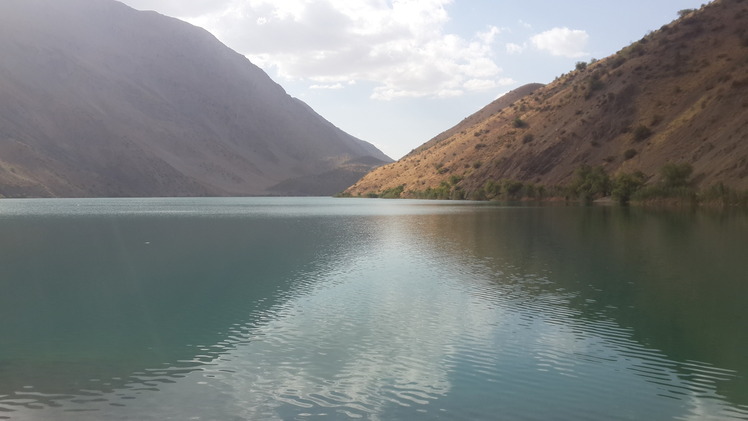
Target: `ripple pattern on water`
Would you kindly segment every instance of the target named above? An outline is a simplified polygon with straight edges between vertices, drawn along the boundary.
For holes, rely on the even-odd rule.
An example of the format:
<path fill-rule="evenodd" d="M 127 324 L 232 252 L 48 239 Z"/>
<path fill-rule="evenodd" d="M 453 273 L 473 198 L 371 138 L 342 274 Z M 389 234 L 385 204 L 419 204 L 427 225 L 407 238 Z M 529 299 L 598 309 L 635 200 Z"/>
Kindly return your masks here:
<path fill-rule="evenodd" d="M 235 253 L 230 260 L 218 252 L 202 263 L 215 269 L 191 278 L 186 288 L 173 281 L 161 296 L 165 301 L 186 302 L 175 315 L 144 304 L 155 341 L 143 343 L 171 345 L 145 350 L 141 360 L 106 360 L 91 368 L 94 359 L 59 352 L 45 364 L 30 360 L 35 370 L 25 370 L 20 360 L 0 361 L 0 385 L 31 371 L 41 374 L 0 393 L 0 419 L 185 419 L 375 419 L 534 420 L 557 419 L 594 420 L 662 419 L 719 420 L 748 419 L 748 408 L 723 393 L 742 373 L 697 360 L 677 359 L 637 337 L 638 332 L 613 317 L 619 306 L 599 306 L 600 296 L 584 294 L 586 286 L 598 294 L 600 289 L 588 283 L 576 288 L 558 284 L 558 274 L 526 256 L 507 262 L 505 253 L 477 257 L 480 248 L 443 234 L 462 224 L 460 208 L 451 208 L 428 220 L 423 207 L 405 212 L 388 203 L 382 213 L 360 208 L 342 220 L 294 204 L 282 223 L 271 226 L 277 235 L 307 227 L 312 245 L 300 248 L 302 262 L 287 261 L 293 270 L 280 267 L 256 273 L 243 266 L 252 253 Z M 238 225 L 242 213 L 272 214 L 272 200 L 249 213 L 234 202 L 222 217 L 239 218 L 229 224 L 211 221 L 211 228 L 200 231 L 209 245 L 225 251 L 250 246 L 231 230 L 257 231 L 257 225 Z M 90 370 L 80 383 L 55 385 L 54 374 Z M 245 285 L 264 286 L 262 294 L 250 295 Z M 268 261 L 274 255 L 253 247 L 252 251 Z M 312 243 L 320 238 L 337 239 L 334 245 Z M 199 300 L 189 288 L 211 297 L 210 301 Z M 199 273 L 201 265 L 188 266 Z M 226 308 L 207 308 L 205 303 Z"/>

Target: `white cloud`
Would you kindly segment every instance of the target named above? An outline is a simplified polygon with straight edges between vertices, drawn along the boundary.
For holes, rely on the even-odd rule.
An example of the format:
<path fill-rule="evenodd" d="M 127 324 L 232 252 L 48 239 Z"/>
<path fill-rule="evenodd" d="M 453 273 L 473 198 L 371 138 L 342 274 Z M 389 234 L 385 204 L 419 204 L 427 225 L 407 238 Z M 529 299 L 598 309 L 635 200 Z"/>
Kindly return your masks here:
<path fill-rule="evenodd" d="M 188 19 L 196 17 L 204 14 L 221 10 L 228 6 L 232 0 L 192 0 L 188 1 L 180 0 L 123 0 L 123 2 L 136 9 L 143 10 L 157 10 L 161 13 L 171 16 Z"/>
<path fill-rule="evenodd" d="M 495 40 L 496 36 L 502 33 L 503 31 L 502 29 L 495 26 L 490 26 L 487 31 L 476 34 L 476 38 L 480 39 L 483 43 L 487 44 L 491 44 Z"/>
<path fill-rule="evenodd" d="M 575 58 L 589 55 L 584 50 L 588 42 L 589 36 L 584 30 L 572 30 L 566 27 L 560 28 L 557 27 L 531 37 L 531 41 L 534 46 L 539 49 L 550 53 L 555 56 L 561 56 Z"/>
<path fill-rule="evenodd" d="M 498 82 L 499 86 L 508 86 L 513 85 L 517 83 L 517 81 L 511 78 L 500 78 Z"/>
<path fill-rule="evenodd" d="M 352 81 L 374 82 L 375 87 L 370 97 L 385 100 L 401 97 L 447 97 L 460 95 L 467 91 L 491 89 L 500 85 L 501 68 L 494 62 L 492 45 L 503 30 L 492 26 L 468 39 L 445 31 L 449 16 L 446 8 L 453 0 L 373 0 L 361 1 L 339 0 L 231 0 L 219 9 L 188 21 L 206 28 L 261 67 L 274 70 L 279 76 L 288 80 L 310 80 L 318 89 Z"/>
<path fill-rule="evenodd" d="M 332 90 L 342 89 L 345 86 L 341 83 L 338 83 L 334 84 L 315 84 L 310 86 L 310 89 Z"/>
<path fill-rule="evenodd" d="M 479 91 L 491 89 L 495 88 L 498 85 L 496 81 L 488 79 L 472 79 L 467 81 L 464 85 L 467 90 L 472 91 Z"/>
<path fill-rule="evenodd" d="M 521 53 L 525 50 L 526 46 L 517 44 L 515 43 L 507 43 L 506 46 L 506 52 L 509 54 L 519 54 Z"/>

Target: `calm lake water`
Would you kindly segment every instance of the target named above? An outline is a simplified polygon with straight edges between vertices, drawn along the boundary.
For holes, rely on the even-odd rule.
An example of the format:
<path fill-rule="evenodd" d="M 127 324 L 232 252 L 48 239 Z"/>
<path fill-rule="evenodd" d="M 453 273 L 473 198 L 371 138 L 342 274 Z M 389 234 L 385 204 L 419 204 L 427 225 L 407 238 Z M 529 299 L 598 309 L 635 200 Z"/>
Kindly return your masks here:
<path fill-rule="evenodd" d="M 285 420 L 340 419 L 407 420 L 713 420 L 748 419 L 748 216 L 699 212 L 671 213 L 609 207 L 507 206 L 485 203 L 315 198 L 188 199 L 0 200 L 0 419 L 27 420 Z"/>

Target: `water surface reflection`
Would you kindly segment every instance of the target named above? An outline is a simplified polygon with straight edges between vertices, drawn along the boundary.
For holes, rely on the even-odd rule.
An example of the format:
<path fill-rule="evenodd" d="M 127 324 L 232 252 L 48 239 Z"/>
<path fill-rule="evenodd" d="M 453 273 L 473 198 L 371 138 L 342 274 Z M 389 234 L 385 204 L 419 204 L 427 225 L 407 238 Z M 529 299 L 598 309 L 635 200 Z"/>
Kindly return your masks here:
<path fill-rule="evenodd" d="M 684 217 L 614 209 L 496 207 L 483 205 L 319 199 L 246 202 L 212 203 L 213 211 L 169 213 L 168 201 L 160 211 L 133 214 L 98 212 L 96 217 L 21 217 L 0 226 L 19 246 L 2 241 L 4 302 L 3 345 L 0 355 L 0 410 L 18 419 L 158 419 L 191 417 L 201 419 L 435 419 L 495 419 L 497 413 L 509 419 L 747 419 L 743 329 L 740 249 L 747 230 L 745 219 L 712 219 L 700 215 Z M 702 244 L 711 248 L 698 257 Z"/>
<path fill-rule="evenodd" d="M 478 212 L 456 216 L 448 220 L 438 216 L 431 219 L 428 235 L 453 252 L 467 251 L 506 281 L 520 280 L 524 292 L 536 289 L 536 296 L 550 295 L 567 306 L 578 319 L 587 323 L 599 321 L 611 322 L 625 330 L 635 343 L 672 361 L 665 365 L 674 367 L 688 386 L 701 393 L 705 385 L 744 409 L 748 402 L 748 362 L 740 351 L 748 346 L 745 308 L 748 285 L 745 281 L 745 254 L 748 250 L 748 219 L 743 215 L 712 214 L 707 212 L 683 213 L 653 212 L 639 209 L 554 207 L 504 209 L 500 212 Z M 664 381 L 656 375 L 652 380 L 656 383 Z M 649 370 L 638 370 L 645 375 L 653 373 Z M 534 278 L 533 287 L 526 280 Z M 451 238 L 451 243 L 439 239 Z"/>

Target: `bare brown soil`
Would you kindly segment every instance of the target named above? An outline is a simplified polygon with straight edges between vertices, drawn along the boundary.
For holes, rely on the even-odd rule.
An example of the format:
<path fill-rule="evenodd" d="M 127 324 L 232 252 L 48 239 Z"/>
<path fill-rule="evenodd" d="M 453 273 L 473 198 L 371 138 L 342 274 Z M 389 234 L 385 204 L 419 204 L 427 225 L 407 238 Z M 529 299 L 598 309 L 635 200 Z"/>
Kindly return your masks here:
<path fill-rule="evenodd" d="M 717 0 L 662 27 L 613 55 L 561 76 L 547 86 L 529 85 L 511 92 L 395 163 L 374 170 L 346 191 L 352 195 L 366 195 L 405 185 L 403 196 L 458 179 L 458 186 L 467 193 L 482 188 L 488 180 L 508 179 L 548 186 L 567 184 L 581 165 L 601 166 L 611 175 L 626 172 L 643 171 L 652 183 L 657 181 L 660 168 L 667 163 L 688 163 L 692 165 L 695 185 L 701 189 L 721 183 L 733 189 L 748 190 L 748 0 Z"/>

